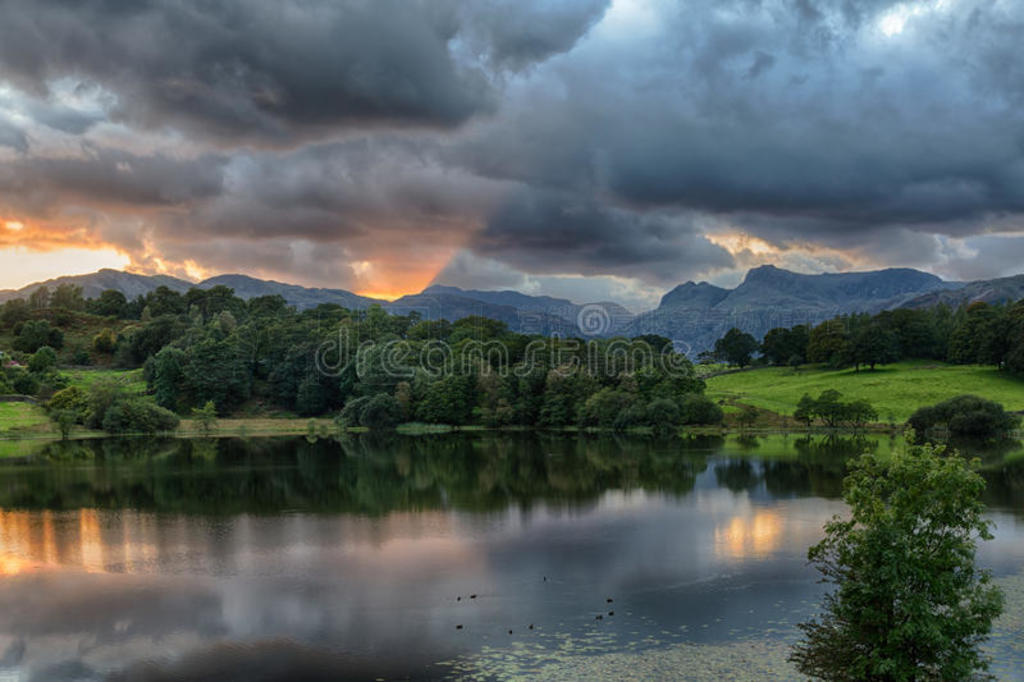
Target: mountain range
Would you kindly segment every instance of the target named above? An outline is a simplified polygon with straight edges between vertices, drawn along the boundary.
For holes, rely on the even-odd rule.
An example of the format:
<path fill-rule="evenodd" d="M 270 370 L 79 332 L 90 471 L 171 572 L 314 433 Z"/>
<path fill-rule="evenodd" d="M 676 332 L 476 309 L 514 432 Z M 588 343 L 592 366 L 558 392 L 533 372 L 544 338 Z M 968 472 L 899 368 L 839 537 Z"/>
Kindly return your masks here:
<path fill-rule="evenodd" d="M 181 293 L 192 287 L 207 289 L 220 285 L 230 287 L 243 299 L 276 294 L 301 310 L 329 302 L 353 309 L 364 309 L 376 303 L 394 314 L 419 313 L 423 319 L 459 319 L 473 314 L 503 321 L 517 332 L 567 336 L 596 336 L 658 334 L 672 338 L 678 349 L 693 355 L 712 346 L 730 327 L 737 327 L 759 338 L 772 327 L 814 324 L 837 315 L 858 312 L 872 313 L 898 307 L 925 307 L 941 303 L 953 305 L 976 301 L 997 302 L 1024 299 L 1024 275 L 973 282 L 950 282 L 914 269 L 895 268 L 876 271 L 806 275 L 767 265 L 750 270 L 737 288 L 729 289 L 702 282 L 681 284 L 665 294 L 656 309 L 635 315 L 616 302 L 605 301 L 581 304 L 560 298 L 528 295 L 517 291 L 481 291 L 434 284 L 421 292 L 390 301 L 374 299 L 340 289 L 310 288 L 236 274 L 221 275 L 196 283 L 164 275 L 149 276 L 107 269 L 87 275 L 67 276 L 32 284 L 17 290 L 0 290 L 0 301 L 28 296 L 41 286 L 53 288 L 67 282 L 81 287 L 85 298 L 94 298 L 107 289 L 119 290 L 131 299 L 164 286 Z"/>

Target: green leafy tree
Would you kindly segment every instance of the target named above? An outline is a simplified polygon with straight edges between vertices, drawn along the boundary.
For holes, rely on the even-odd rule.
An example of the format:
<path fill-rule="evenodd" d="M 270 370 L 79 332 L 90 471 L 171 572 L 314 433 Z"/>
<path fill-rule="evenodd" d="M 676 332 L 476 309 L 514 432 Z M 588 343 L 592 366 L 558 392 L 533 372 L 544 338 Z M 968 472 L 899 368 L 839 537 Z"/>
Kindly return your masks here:
<path fill-rule="evenodd" d="M 753 354 L 759 349 L 759 345 L 754 337 L 736 328 L 732 328 L 720 339 L 715 342 L 714 353 L 717 358 L 731 365 L 736 365 L 742 368 L 750 364 Z"/>
<path fill-rule="evenodd" d="M 979 648 L 1002 609 L 1002 597 L 987 573 L 975 568 L 976 539 L 991 539 L 990 522 L 985 520 L 981 496 L 986 483 L 962 458 L 928 446 L 914 446 L 884 462 L 869 454 L 861 457 L 845 481 L 844 498 L 851 510 L 850 519 L 835 518 L 825 525 L 825 539 L 810 549 L 808 556 L 834 590 L 825 597 L 822 616 L 800 625 L 804 638 L 790 655 L 801 674 L 827 680 L 970 680 L 988 666 Z"/>
<path fill-rule="evenodd" d="M 680 422 L 685 425 L 716 425 L 721 424 L 724 418 L 724 413 L 720 406 L 706 396 L 696 393 L 691 393 L 684 396 L 680 401 Z"/>
<path fill-rule="evenodd" d="M 181 349 L 171 346 L 167 346 L 161 350 L 152 358 L 152 377 L 149 388 L 152 390 L 156 403 L 162 407 L 173 410 L 177 408 L 181 400 L 181 395 L 184 384 L 184 369 L 187 359 L 187 354 Z"/>
<path fill-rule="evenodd" d="M 384 393 L 380 393 L 371 397 L 362 408 L 360 419 L 360 424 L 371 429 L 390 429 L 402 422 L 402 408 L 394 396 Z"/>
<path fill-rule="evenodd" d="M 192 413 L 192 417 L 196 422 L 204 436 L 209 436 L 217 427 L 217 411 L 216 406 L 212 401 L 208 401 L 200 408 L 193 408 Z"/>
<path fill-rule="evenodd" d="M 117 337 L 111 329 L 106 328 L 97 333 L 93 340 L 93 347 L 96 352 L 104 354 L 112 354 L 116 348 L 117 344 Z"/>
<path fill-rule="evenodd" d="M 87 301 L 86 306 L 86 310 L 91 313 L 100 316 L 122 318 L 126 317 L 129 305 L 125 296 L 122 292 L 115 290 L 104 290 L 98 298 Z"/>
<path fill-rule="evenodd" d="M 935 405 L 920 408 L 909 418 L 908 423 L 917 433 L 923 435 L 928 431 L 938 426 L 945 426 L 951 435 L 984 438 L 993 438 L 1005 435 L 1020 424 L 1020 417 L 1006 412 L 1002 404 L 972 395 L 960 395 Z"/>
<path fill-rule="evenodd" d="M 23 324 L 13 344 L 14 349 L 29 353 L 34 353 L 45 345 L 55 349 L 63 348 L 64 338 L 62 331 L 51 326 L 47 320 L 29 320 Z"/>
<path fill-rule="evenodd" d="M 50 308 L 58 308 L 71 311 L 81 311 L 85 309 L 85 301 L 82 294 L 82 287 L 69 283 L 61 283 L 55 290 L 52 295 L 50 302 Z"/>
<path fill-rule="evenodd" d="M 847 416 L 847 405 L 840 400 L 842 395 L 839 391 L 832 389 L 824 390 L 815 402 L 814 413 L 824 422 L 826 426 L 833 428 L 840 426 Z"/>
<path fill-rule="evenodd" d="M 806 393 L 801 397 L 793 416 L 797 420 L 805 423 L 806 427 L 810 427 L 817 415 L 816 409 L 817 405 L 816 400 L 810 394 Z"/>
<path fill-rule="evenodd" d="M 834 319 L 823 322 L 815 327 L 810 333 L 807 349 L 807 361 L 814 363 L 828 363 L 834 366 L 840 366 L 845 363 L 849 350 L 849 340 L 846 325 L 842 319 Z"/>
<path fill-rule="evenodd" d="M 28 364 L 29 370 L 36 374 L 43 374 L 55 368 L 57 361 L 57 355 L 55 350 L 48 346 L 43 346 L 36 351 L 31 357 Z"/>
<path fill-rule="evenodd" d="M 859 371 L 860 365 L 868 365 L 872 371 L 877 365 L 890 363 L 899 359 L 899 351 L 898 338 L 894 332 L 884 328 L 881 324 L 871 323 L 859 330 L 851 342 L 851 354 L 855 369 Z"/>

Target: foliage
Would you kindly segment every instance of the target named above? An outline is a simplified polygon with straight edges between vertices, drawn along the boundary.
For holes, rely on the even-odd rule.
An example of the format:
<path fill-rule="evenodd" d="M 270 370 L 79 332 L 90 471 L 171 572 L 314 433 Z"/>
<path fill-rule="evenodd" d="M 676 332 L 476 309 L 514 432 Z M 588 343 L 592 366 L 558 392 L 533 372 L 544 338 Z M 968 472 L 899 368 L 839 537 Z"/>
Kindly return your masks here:
<path fill-rule="evenodd" d="M 194 420 L 198 423 L 200 430 L 205 436 L 209 436 L 216 428 L 217 424 L 217 411 L 216 406 L 212 401 L 208 401 L 200 408 L 193 408 L 191 415 Z"/>
<path fill-rule="evenodd" d="M 1007 413 L 1002 405 L 996 402 L 972 395 L 961 395 L 934 405 L 920 408 L 909 418 L 908 423 L 916 432 L 922 435 L 937 426 L 945 426 L 952 435 L 989 438 L 1005 435 L 1020 423 L 1020 417 Z"/>
<path fill-rule="evenodd" d="M 105 328 L 93 337 L 93 347 L 96 352 L 103 354 L 112 354 L 116 348 L 117 344 L 117 338 L 113 331 L 109 328 Z"/>
<path fill-rule="evenodd" d="M 759 349 L 759 345 L 754 337 L 736 328 L 731 328 L 724 336 L 715 343 L 714 350 L 714 357 L 731 365 L 736 365 L 742 368 L 750 364 L 753 354 Z"/>
<path fill-rule="evenodd" d="M 685 395 L 681 401 L 680 408 L 680 420 L 683 425 L 717 425 L 722 423 L 724 415 L 720 406 L 704 395 L 697 393 L 691 393 Z"/>
<path fill-rule="evenodd" d="M 860 427 L 878 419 L 878 413 L 868 401 L 862 399 L 849 402 L 841 401 L 842 394 L 834 389 L 825 389 L 816 400 L 806 393 L 801 398 L 793 415 L 794 419 L 804 422 L 809 428 L 816 419 L 820 419 L 827 427 L 834 428 L 846 424 L 856 427 Z"/>
<path fill-rule="evenodd" d="M 55 368 L 57 363 L 57 355 L 55 350 L 48 346 L 41 346 L 31 357 L 28 364 L 29 371 L 38 374 L 43 374 Z"/>
<path fill-rule="evenodd" d="M 51 326 L 50 322 L 43 320 L 30 320 L 23 323 L 13 343 L 13 349 L 28 353 L 34 353 L 45 345 L 57 349 L 63 348 L 64 336 L 60 330 Z"/>
<path fill-rule="evenodd" d="M 986 483 L 956 454 L 948 456 L 930 446 L 914 446 L 884 462 L 870 454 L 861 457 L 845 481 L 844 498 L 852 510 L 850 519 L 835 518 L 825 525 L 826 538 L 810 549 L 808 556 L 835 590 L 826 596 L 822 617 L 800 625 L 805 637 L 794 649 L 791 659 L 803 674 L 827 680 L 854 680 L 969 679 L 987 667 L 979 647 L 1002 608 L 1001 593 L 990 583 L 990 576 L 973 565 L 977 538 L 992 538 L 980 498 Z"/>
<path fill-rule="evenodd" d="M 84 424 L 89 416 L 90 406 L 89 397 L 85 391 L 77 386 L 70 386 L 55 393 L 47 403 L 46 407 L 51 415 L 62 413 L 74 415 L 74 423 Z"/>
<path fill-rule="evenodd" d="M 140 433 L 151 434 L 172 431 L 178 427 L 180 420 L 176 414 L 159 406 L 147 399 L 139 397 L 132 397 L 115 401 L 106 411 L 103 416 L 102 425 L 103 430 L 109 433 Z"/>

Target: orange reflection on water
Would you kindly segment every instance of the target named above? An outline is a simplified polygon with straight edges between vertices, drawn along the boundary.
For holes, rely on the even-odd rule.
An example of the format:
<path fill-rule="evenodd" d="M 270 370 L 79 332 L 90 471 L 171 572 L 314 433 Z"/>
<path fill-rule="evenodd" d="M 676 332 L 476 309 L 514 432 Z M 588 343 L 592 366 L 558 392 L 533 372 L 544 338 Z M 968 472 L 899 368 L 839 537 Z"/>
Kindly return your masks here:
<path fill-rule="evenodd" d="M 776 513 L 768 510 L 756 510 L 752 515 L 734 516 L 726 523 L 716 527 L 714 533 L 715 550 L 717 555 L 735 559 L 741 558 L 762 557 L 778 549 L 781 545 L 783 524 L 782 518 Z"/>
<path fill-rule="evenodd" d="M 125 517 L 120 525 L 104 524 L 97 510 L 85 509 L 74 512 L 50 512 L 10 511 L 0 509 L 0 574 L 12 575 L 61 567 L 74 567 L 90 572 L 133 572 L 151 562 L 157 552 L 152 536 L 156 535 L 155 529 L 147 528 L 148 532 L 139 537 L 138 523 L 133 524 Z M 115 569 L 109 565 L 119 558 Z"/>

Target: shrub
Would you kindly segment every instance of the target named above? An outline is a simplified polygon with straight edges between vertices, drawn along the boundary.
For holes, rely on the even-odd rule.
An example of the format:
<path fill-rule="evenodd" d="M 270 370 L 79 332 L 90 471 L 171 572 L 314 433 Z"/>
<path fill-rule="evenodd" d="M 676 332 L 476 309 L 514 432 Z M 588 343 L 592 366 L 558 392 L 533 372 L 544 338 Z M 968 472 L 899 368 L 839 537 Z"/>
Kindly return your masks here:
<path fill-rule="evenodd" d="M 680 406 L 680 420 L 683 425 L 714 425 L 721 424 L 724 417 L 722 409 L 711 399 L 701 394 L 688 394 L 682 400 Z"/>
<path fill-rule="evenodd" d="M 393 428 L 402 422 L 402 409 L 398 401 L 391 394 L 381 393 L 373 396 L 363 406 L 360 416 L 360 424 L 371 429 L 384 429 Z"/>
<path fill-rule="evenodd" d="M 111 329 L 107 328 L 99 332 L 93 339 L 93 347 L 96 352 L 104 354 L 112 354 L 117 346 L 117 338 Z"/>
<path fill-rule="evenodd" d="M 17 394 L 24 395 L 34 395 L 38 392 L 40 384 L 38 377 L 32 373 L 24 370 L 17 370 L 12 377 L 12 387 Z"/>
<path fill-rule="evenodd" d="M 180 422 L 176 414 L 146 399 L 134 397 L 120 400 L 109 407 L 103 417 L 103 430 L 109 433 L 140 433 L 153 434 L 158 432 L 171 431 L 177 428 Z"/>
<path fill-rule="evenodd" d="M 77 386 L 70 386 L 55 393 L 47 403 L 47 410 L 54 414 L 61 412 L 69 412 L 74 414 L 76 423 L 85 423 L 89 413 L 89 399 L 87 393 Z"/>
<path fill-rule="evenodd" d="M 57 355 L 53 348 L 46 346 L 42 346 L 30 358 L 28 365 L 30 371 L 37 374 L 42 374 L 55 367 L 57 360 Z"/>
<path fill-rule="evenodd" d="M 22 325 L 13 343 L 14 349 L 29 353 L 34 353 L 42 347 L 47 346 L 57 349 L 63 348 L 63 333 L 58 329 L 53 328 L 47 320 L 29 320 Z"/>
<path fill-rule="evenodd" d="M 961 395 L 935 405 L 918 409 L 908 420 L 908 424 L 919 434 L 923 435 L 928 431 L 938 426 L 945 426 L 951 435 L 990 438 L 1004 435 L 1020 423 L 1020 417 L 1005 412 L 1003 405 L 974 395 Z"/>

